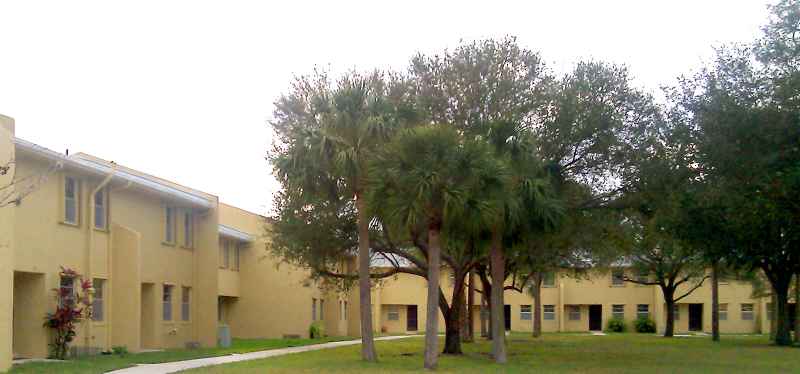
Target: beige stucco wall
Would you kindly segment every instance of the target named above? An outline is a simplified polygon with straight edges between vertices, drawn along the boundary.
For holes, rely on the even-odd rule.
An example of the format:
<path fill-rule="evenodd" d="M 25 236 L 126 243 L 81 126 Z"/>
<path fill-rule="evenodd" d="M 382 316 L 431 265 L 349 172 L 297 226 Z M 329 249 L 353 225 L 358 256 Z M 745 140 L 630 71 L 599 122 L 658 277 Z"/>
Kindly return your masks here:
<path fill-rule="evenodd" d="M 0 371 L 4 371 L 10 368 L 12 358 L 13 298 L 13 284 L 14 274 L 13 270 L 14 256 L 14 236 L 13 224 L 15 211 L 13 207 L 0 207 Z M 14 134 L 14 120 L 0 114 L 0 165 L 5 165 L 14 158 L 13 138 Z M 6 186 L 12 181 L 16 171 L 12 167 L 6 175 L 0 175 L 0 186 Z"/>

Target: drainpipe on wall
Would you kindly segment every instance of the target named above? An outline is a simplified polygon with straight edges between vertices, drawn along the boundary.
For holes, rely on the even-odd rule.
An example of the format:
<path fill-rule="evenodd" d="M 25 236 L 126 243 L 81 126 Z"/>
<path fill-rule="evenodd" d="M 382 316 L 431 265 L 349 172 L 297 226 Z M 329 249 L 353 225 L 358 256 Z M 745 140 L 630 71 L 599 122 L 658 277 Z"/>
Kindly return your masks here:
<path fill-rule="evenodd" d="M 88 201 L 88 208 L 90 215 L 90 219 L 87 225 L 88 233 L 88 238 L 86 271 L 85 273 L 89 282 L 93 282 L 92 261 L 92 256 L 94 248 L 94 240 L 95 214 L 94 207 L 96 194 L 110 182 L 116 171 L 117 167 L 116 163 L 111 162 L 112 169 L 109 173 L 95 189 L 90 194 Z M 86 322 L 86 335 L 84 339 L 87 350 L 88 351 L 92 330 L 92 323 L 91 319 Z M 108 217 L 106 217 L 106 224 L 108 227 Z M 106 209 L 108 208 L 108 204 L 106 204 Z"/>

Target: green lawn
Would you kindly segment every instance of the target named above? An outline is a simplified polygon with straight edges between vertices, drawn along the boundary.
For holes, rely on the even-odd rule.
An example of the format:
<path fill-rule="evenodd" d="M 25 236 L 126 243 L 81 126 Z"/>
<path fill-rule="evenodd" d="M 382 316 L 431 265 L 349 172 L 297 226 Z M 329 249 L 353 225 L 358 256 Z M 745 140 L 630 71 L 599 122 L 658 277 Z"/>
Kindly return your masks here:
<path fill-rule="evenodd" d="M 28 373 L 102 373 L 113 370 L 132 366 L 142 363 L 156 363 L 177 361 L 239 353 L 322 343 L 332 341 L 349 340 L 354 338 L 342 337 L 334 337 L 322 339 L 234 339 L 231 348 L 205 348 L 193 350 L 178 349 L 136 354 L 129 354 L 125 356 L 95 356 L 60 362 L 29 363 L 12 367 L 11 373 L 15 374 Z"/>
<path fill-rule="evenodd" d="M 685 337 L 668 339 L 651 335 L 619 334 L 604 336 L 594 336 L 570 334 L 547 334 L 536 341 L 524 334 L 515 334 L 509 337 L 509 363 L 504 366 L 494 365 L 487 353 L 490 347 L 487 341 L 464 345 L 465 356 L 441 356 L 438 372 L 478 373 L 497 372 L 578 373 L 582 372 L 603 373 L 728 373 L 736 372 L 763 373 L 800 372 L 800 349 L 771 346 L 764 336 L 724 336 L 721 343 L 713 344 L 708 337 Z M 359 361 L 360 346 L 355 346 L 318 351 L 206 368 L 187 372 L 192 374 L 207 373 L 300 373 L 339 372 L 351 374 L 360 373 L 421 372 L 423 339 L 411 338 L 406 340 L 378 342 L 379 364 L 367 364 Z"/>

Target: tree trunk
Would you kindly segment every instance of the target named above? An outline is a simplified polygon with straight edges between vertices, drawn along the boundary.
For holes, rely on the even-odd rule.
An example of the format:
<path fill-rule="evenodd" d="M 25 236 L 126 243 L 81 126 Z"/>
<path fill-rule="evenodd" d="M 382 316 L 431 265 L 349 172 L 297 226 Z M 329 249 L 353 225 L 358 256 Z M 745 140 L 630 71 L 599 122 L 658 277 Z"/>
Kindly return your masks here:
<path fill-rule="evenodd" d="M 769 316 L 771 313 L 771 318 L 769 319 L 770 327 L 770 341 L 775 341 L 775 336 L 777 328 L 776 312 L 777 298 L 773 289 L 770 299 L 770 303 L 768 306 L 768 310 L 767 312 Z"/>
<path fill-rule="evenodd" d="M 541 298 L 541 281 L 542 277 L 541 273 L 537 273 L 534 277 L 534 282 L 533 286 L 534 308 L 532 336 L 535 337 L 541 337 L 542 314 L 541 307 L 542 309 Z"/>
<path fill-rule="evenodd" d="M 428 230 L 428 288 L 427 299 L 426 322 L 425 343 L 424 366 L 427 369 L 435 369 L 438 362 L 438 315 L 439 297 L 440 291 L 439 287 L 440 273 L 440 242 L 438 225 L 431 224 Z"/>
<path fill-rule="evenodd" d="M 372 316 L 370 282 L 370 261 L 369 238 L 369 219 L 366 215 L 366 205 L 361 195 L 357 193 L 356 197 L 359 241 L 358 260 L 360 311 L 361 344 L 362 360 L 370 362 L 377 361 L 377 354 L 375 349 Z"/>
<path fill-rule="evenodd" d="M 459 299 L 461 302 L 461 307 L 459 313 L 459 326 L 460 332 L 461 342 L 469 342 L 468 319 L 468 306 L 466 298 L 467 297 L 465 288 L 467 280 L 465 279 L 466 275 L 461 275 L 462 279 L 464 279 L 462 289 L 460 293 Z"/>
<path fill-rule="evenodd" d="M 475 277 L 474 271 L 470 270 L 469 275 L 467 306 L 468 315 L 467 320 L 468 325 L 467 328 L 467 334 L 468 338 L 467 342 L 474 342 L 475 333 L 474 329 L 475 301 L 475 289 L 474 285 Z"/>
<path fill-rule="evenodd" d="M 487 318 L 490 313 L 486 313 L 491 310 L 491 284 L 488 279 L 485 267 L 479 273 L 482 289 L 482 297 L 483 309 L 481 314 L 482 328 L 482 336 L 490 340 L 492 339 L 492 325 L 491 318 Z"/>
<path fill-rule="evenodd" d="M 497 228 L 492 232 L 492 241 L 490 251 L 490 257 L 492 281 L 491 288 L 491 306 L 492 334 L 493 352 L 496 363 L 503 364 L 507 362 L 507 357 L 505 344 L 504 313 L 504 298 L 505 260 L 501 240 L 501 234 Z"/>
<path fill-rule="evenodd" d="M 454 281 L 452 299 L 449 310 L 443 311 L 445 323 L 445 346 L 443 352 L 445 354 L 451 354 L 458 355 L 462 354 L 461 343 L 463 332 L 463 314 L 465 309 L 464 302 L 464 298 L 465 278 L 463 273 L 456 273 L 454 276 Z M 440 300 L 440 306 L 444 306 L 448 303 L 445 301 Z"/>
<path fill-rule="evenodd" d="M 775 344 L 781 346 L 787 346 L 792 345 L 791 334 L 789 323 L 788 296 L 789 281 L 786 285 L 778 285 L 777 289 L 775 284 L 773 286 L 773 291 L 776 297 L 777 304 L 772 318 L 776 321 L 775 340 Z"/>
<path fill-rule="evenodd" d="M 795 321 L 794 325 L 795 343 L 800 343 L 800 272 L 795 275 L 795 293 L 794 297 L 795 301 Z"/>
<path fill-rule="evenodd" d="M 664 299 L 666 306 L 667 311 L 666 316 L 666 322 L 665 326 L 664 337 L 668 337 L 670 338 L 674 336 L 674 304 L 675 306 L 674 295 L 675 289 L 670 287 L 662 287 L 662 292 L 664 295 Z"/>
<path fill-rule="evenodd" d="M 719 265 L 715 261 L 712 265 L 711 285 L 712 307 L 712 313 L 711 317 L 712 321 L 712 341 L 717 342 L 720 340 L 719 322 L 719 274 Z"/>

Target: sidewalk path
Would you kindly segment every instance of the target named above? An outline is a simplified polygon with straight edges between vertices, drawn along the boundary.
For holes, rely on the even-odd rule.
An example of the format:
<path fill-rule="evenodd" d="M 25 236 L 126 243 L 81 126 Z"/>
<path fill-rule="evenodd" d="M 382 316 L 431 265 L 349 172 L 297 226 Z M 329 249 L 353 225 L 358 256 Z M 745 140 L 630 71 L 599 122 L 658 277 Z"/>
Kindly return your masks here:
<path fill-rule="evenodd" d="M 108 374 L 157 374 L 172 373 L 184 370 L 243 361 L 253 360 L 298 353 L 360 344 L 361 340 L 355 340 L 334 342 L 303 346 L 261 351 L 239 354 L 235 354 L 182 361 L 154 364 L 142 364 L 132 367 L 109 372 Z M 392 336 L 376 338 L 375 341 L 382 341 L 402 339 L 413 337 L 419 335 L 411 335 L 407 336 Z"/>

